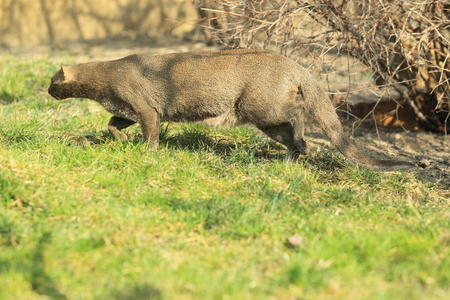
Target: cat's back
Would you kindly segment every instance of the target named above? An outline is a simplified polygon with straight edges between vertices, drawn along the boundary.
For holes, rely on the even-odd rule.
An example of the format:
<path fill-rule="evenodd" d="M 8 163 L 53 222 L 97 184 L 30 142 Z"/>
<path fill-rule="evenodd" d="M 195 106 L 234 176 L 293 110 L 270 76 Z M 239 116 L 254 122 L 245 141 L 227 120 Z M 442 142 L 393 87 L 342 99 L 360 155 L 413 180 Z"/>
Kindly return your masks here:
<path fill-rule="evenodd" d="M 163 77 L 181 75 L 188 76 L 192 78 L 214 76 L 221 74 L 225 77 L 250 75 L 254 78 L 265 74 L 269 76 L 279 75 L 290 71 L 299 67 L 295 62 L 281 55 L 262 50 L 244 49 L 235 49 L 233 50 L 209 51 L 200 51 L 181 53 L 174 53 L 158 55 L 144 54 L 137 54 L 128 56 L 117 61 L 139 71 L 143 75 L 152 77 L 156 76 Z"/>

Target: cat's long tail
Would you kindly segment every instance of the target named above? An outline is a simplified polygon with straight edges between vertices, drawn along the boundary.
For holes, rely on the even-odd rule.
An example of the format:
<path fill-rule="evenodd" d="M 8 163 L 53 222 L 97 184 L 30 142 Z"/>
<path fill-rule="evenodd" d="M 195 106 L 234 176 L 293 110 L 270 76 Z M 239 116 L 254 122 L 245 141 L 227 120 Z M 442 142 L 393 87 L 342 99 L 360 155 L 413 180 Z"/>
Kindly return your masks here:
<path fill-rule="evenodd" d="M 319 126 L 325 135 L 330 138 L 332 143 L 343 155 L 357 163 L 375 169 L 382 169 L 388 171 L 392 171 L 406 169 L 414 167 L 414 165 L 405 161 L 386 159 L 376 159 L 366 154 L 357 148 L 355 144 L 345 132 L 336 112 L 328 96 L 316 81 L 308 73 L 306 76 L 302 76 L 300 87 L 304 98 L 306 111 L 309 115 Z"/>

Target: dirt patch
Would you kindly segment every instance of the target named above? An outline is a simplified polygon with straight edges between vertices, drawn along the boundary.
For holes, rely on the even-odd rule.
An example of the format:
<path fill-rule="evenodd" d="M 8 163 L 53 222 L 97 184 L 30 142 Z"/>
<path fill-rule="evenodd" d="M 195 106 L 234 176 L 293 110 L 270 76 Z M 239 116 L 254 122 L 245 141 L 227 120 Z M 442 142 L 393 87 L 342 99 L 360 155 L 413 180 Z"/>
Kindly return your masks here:
<path fill-rule="evenodd" d="M 349 132 L 353 132 L 353 136 L 359 146 L 369 150 L 371 154 L 380 158 L 386 158 L 386 156 L 411 162 L 417 166 L 411 170 L 421 181 L 433 183 L 442 188 L 450 188 L 450 164 L 449 141 L 447 136 L 421 131 L 411 131 L 399 129 L 377 127 L 370 121 L 365 122 L 355 129 L 355 123 L 351 121 L 347 121 L 343 120 L 345 126 Z M 318 133 L 317 128 L 310 128 L 307 138 L 312 147 L 318 146 L 323 147 L 331 147 L 330 142 Z"/>
<path fill-rule="evenodd" d="M 338 112 L 345 126 L 360 145 L 376 152 L 383 153 L 392 157 L 409 161 L 417 165 L 413 171 L 421 180 L 438 184 L 446 188 L 450 188 L 450 136 L 417 130 L 419 127 L 408 112 L 401 106 L 402 100 L 399 95 L 392 87 L 378 88 L 373 81 L 370 69 L 351 57 L 331 55 L 325 55 L 321 61 L 314 60 L 313 67 L 320 65 L 320 73 L 335 104 L 339 106 Z M 324 144 L 323 139 L 316 139 L 317 129 L 312 129 L 313 135 L 311 143 Z M 376 105 L 375 113 L 371 114 L 367 108 Z M 357 116 L 348 113 L 352 109 L 359 110 Z M 383 124 L 390 127 L 383 127 L 376 124 Z"/>
<path fill-rule="evenodd" d="M 379 129 L 380 132 L 379 137 L 370 127 L 369 130 L 363 129 L 360 134 L 368 148 L 375 150 L 380 150 L 388 154 L 393 157 L 402 157 L 418 165 L 413 171 L 420 179 L 438 184 L 440 186 L 450 188 L 450 163 L 449 142 L 448 137 L 427 132 L 420 131 L 414 132 L 390 129 Z"/>

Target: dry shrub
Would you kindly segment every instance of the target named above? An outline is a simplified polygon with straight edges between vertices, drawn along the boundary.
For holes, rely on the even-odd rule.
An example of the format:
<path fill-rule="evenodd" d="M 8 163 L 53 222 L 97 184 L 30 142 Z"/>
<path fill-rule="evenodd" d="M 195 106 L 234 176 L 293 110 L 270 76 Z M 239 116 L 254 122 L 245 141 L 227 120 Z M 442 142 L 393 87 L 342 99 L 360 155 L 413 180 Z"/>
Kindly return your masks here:
<path fill-rule="evenodd" d="M 410 1 L 396 0 L 365 0 L 355 1 L 337 0 L 333 1 L 325 0 L 302 1 L 298 0 L 198 0 L 198 4 L 202 13 L 205 31 L 209 37 L 233 48 L 240 47 L 266 48 L 275 47 L 286 55 L 303 55 L 310 50 L 349 55 L 371 68 L 376 84 L 383 87 L 392 86 L 400 93 L 402 99 L 396 106 L 406 106 L 413 116 L 424 129 L 447 134 L 450 128 L 450 5 L 448 1 L 434 0 Z"/>

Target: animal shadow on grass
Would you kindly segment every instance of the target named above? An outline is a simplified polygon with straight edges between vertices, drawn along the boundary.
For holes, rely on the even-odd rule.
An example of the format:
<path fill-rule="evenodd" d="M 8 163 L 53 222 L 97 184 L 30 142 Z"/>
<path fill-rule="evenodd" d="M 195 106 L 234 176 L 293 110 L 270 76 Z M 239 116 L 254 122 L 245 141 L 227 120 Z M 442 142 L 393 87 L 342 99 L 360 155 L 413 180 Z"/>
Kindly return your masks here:
<path fill-rule="evenodd" d="M 163 299 L 161 291 L 149 284 L 142 284 L 138 285 L 133 285 L 124 289 L 119 291 L 115 291 L 112 296 L 112 299 L 123 300 L 138 300 L 143 299 L 141 300 L 147 299 L 156 300 Z"/>
<path fill-rule="evenodd" d="M 301 163 L 309 167 L 322 171 L 337 171 L 345 168 L 348 164 L 342 156 L 332 151 L 320 151 L 320 153 L 310 153 L 306 155 L 298 157 L 296 161 L 290 160 L 288 150 L 282 145 L 272 140 L 268 137 L 264 135 L 266 142 L 239 141 L 230 137 L 214 138 L 206 132 L 195 130 L 186 130 L 179 134 L 170 136 L 166 134 L 161 134 L 161 143 L 170 148 L 181 149 L 186 149 L 192 151 L 211 151 L 222 158 L 227 158 L 232 156 L 235 151 L 240 149 L 249 154 L 257 161 L 289 161 L 289 163 Z"/>
<path fill-rule="evenodd" d="M 172 149 L 194 151 L 192 152 L 203 151 L 212 152 L 222 158 L 226 158 L 231 157 L 236 150 L 241 150 L 252 157 L 255 160 L 281 160 L 287 158 L 287 151 L 280 145 L 271 141 L 264 145 L 251 143 L 252 142 L 234 140 L 232 137 L 223 137 L 217 138 L 207 132 L 195 129 L 189 129 L 169 136 L 167 127 L 162 127 L 160 135 L 160 146 L 166 147 Z M 86 132 L 78 136 L 73 138 L 71 142 L 75 145 L 101 145 L 110 143 L 115 139 L 106 129 L 99 132 Z M 128 139 L 125 143 L 138 144 L 143 143 L 141 134 L 128 133 Z"/>
<path fill-rule="evenodd" d="M 237 150 L 241 150 L 247 154 L 254 161 L 265 161 L 288 160 L 288 150 L 283 146 L 271 140 L 267 136 L 267 143 L 256 143 L 249 141 L 241 141 L 228 137 L 223 137 L 217 138 L 205 131 L 195 129 L 188 129 L 173 135 L 168 135 L 168 127 L 162 127 L 160 135 L 160 145 L 164 146 L 171 149 L 185 150 L 197 152 L 205 151 L 214 153 L 218 156 L 224 159 L 231 157 Z M 325 151 L 314 155 L 300 156 L 297 161 L 305 164 L 313 168 L 323 171 L 334 171 L 342 169 L 347 165 L 344 159 L 338 155 L 334 155 L 331 151 Z M 106 129 L 99 133 L 93 132 L 87 132 L 76 138 L 75 144 L 83 144 L 100 145 L 109 143 L 115 139 Z M 141 134 L 129 134 L 129 139 L 126 143 L 138 144 L 143 142 Z"/>
<path fill-rule="evenodd" d="M 256 160 L 278 160 L 286 158 L 286 154 L 283 148 L 271 142 L 267 145 L 263 146 L 259 144 L 253 144 L 250 142 L 244 142 L 236 140 L 230 137 L 225 137 L 215 138 L 207 133 L 201 131 L 189 130 L 181 133 L 169 136 L 164 134 L 161 138 L 161 144 L 173 149 L 180 149 L 192 151 L 203 151 L 212 152 L 222 158 L 228 158 L 234 155 L 237 150 L 241 150 L 253 159 Z"/>
<path fill-rule="evenodd" d="M 299 158 L 299 162 L 303 162 L 307 166 L 311 168 L 315 169 L 319 171 L 332 172 L 341 170 L 348 166 L 348 162 L 339 154 L 328 150 L 321 150 L 321 151 L 313 154 L 309 154 L 306 156 Z"/>
<path fill-rule="evenodd" d="M 113 137 L 108 131 L 104 130 L 99 133 L 91 132 L 87 132 L 76 138 L 75 141 L 76 144 L 82 144 L 101 145 L 106 144 L 112 141 Z"/>
<path fill-rule="evenodd" d="M 10 104 L 19 100 L 20 100 L 20 97 L 17 96 L 5 91 L 1 91 L 0 94 L 0 105 L 5 105 Z"/>
<path fill-rule="evenodd" d="M 70 141 L 72 145 L 82 146 L 87 145 L 103 145 L 108 144 L 114 141 L 115 139 L 110 132 L 106 130 L 101 130 L 103 131 L 97 132 L 88 131 L 76 136 L 72 137 Z M 124 143 L 128 143 L 137 144 L 142 143 L 142 136 L 130 136 L 128 141 Z"/>
<path fill-rule="evenodd" d="M 39 240 L 31 255 L 31 260 L 30 281 L 32 289 L 38 294 L 47 296 L 52 299 L 56 299 L 61 300 L 68 298 L 58 290 L 55 283 L 50 276 L 46 273 L 45 268 L 45 262 L 43 253 L 46 245 L 50 242 L 51 238 L 50 233 L 46 232 L 42 236 Z"/>

